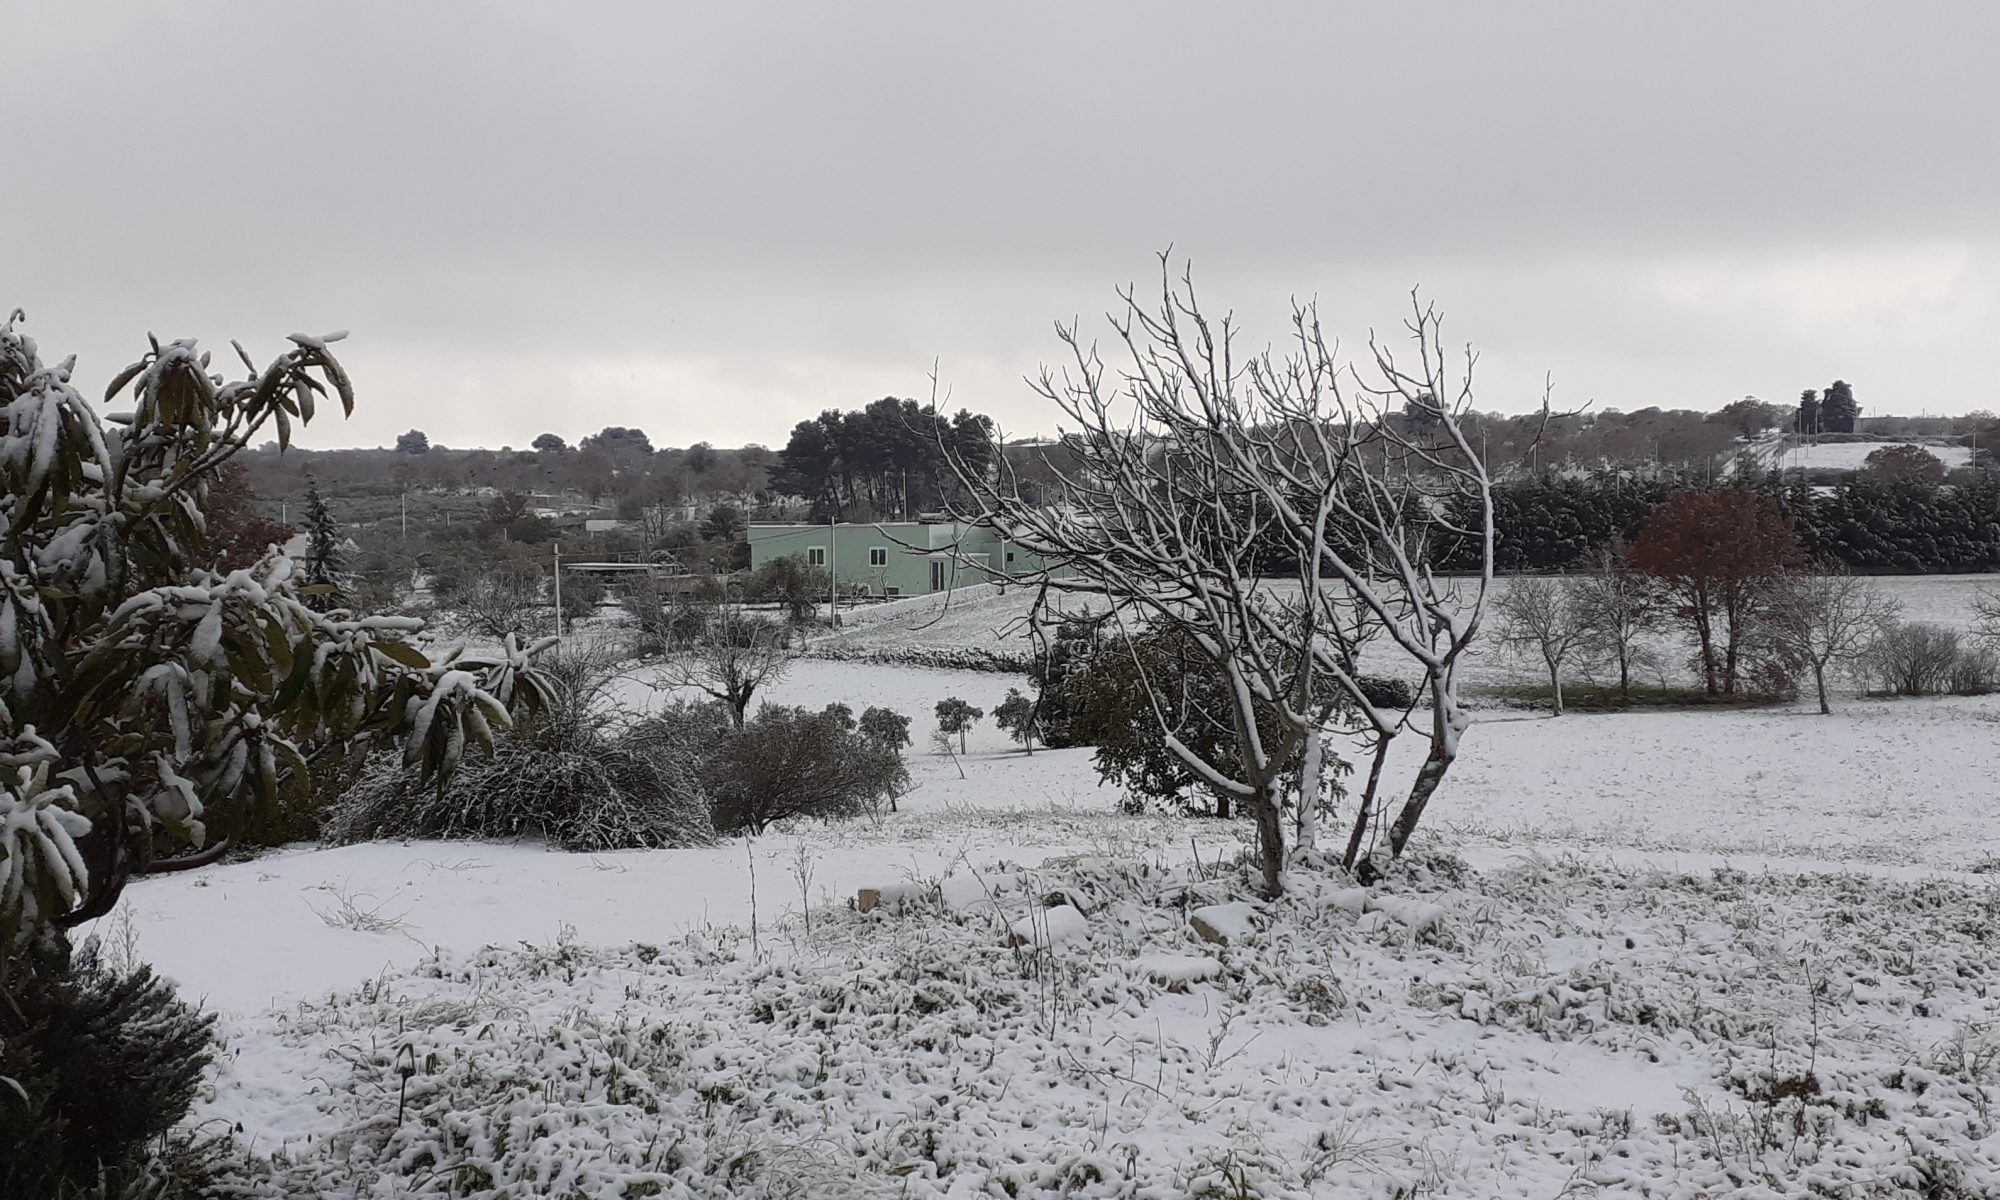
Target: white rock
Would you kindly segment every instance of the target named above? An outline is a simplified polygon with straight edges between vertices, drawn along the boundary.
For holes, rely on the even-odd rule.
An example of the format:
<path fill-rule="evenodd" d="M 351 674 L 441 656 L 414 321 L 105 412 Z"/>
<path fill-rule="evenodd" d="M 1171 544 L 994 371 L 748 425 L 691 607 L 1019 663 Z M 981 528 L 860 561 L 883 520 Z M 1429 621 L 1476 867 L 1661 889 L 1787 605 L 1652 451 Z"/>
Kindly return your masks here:
<path fill-rule="evenodd" d="M 1226 945 L 1241 941 L 1254 932 L 1256 909 L 1251 903 L 1240 901 L 1206 906 L 1194 910 L 1190 915 L 1190 922 L 1198 936 L 1209 942 Z"/>
<path fill-rule="evenodd" d="M 1140 957 L 1135 964 L 1148 978 L 1171 991 L 1185 991 L 1191 983 L 1213 979 L 1220 974 L 1221 966 L 1215 959 L 1203 956 L 1160 953 Z"/>
<path fill-rule="evenodd" d="M 1089 931 L 1088 919 L 1079 911 L 1068 905 L 1058 905 L 1020 919 L 1011 926 L 1008 939 L 1008 945 L 1048 948 L 1086 937 Z"/>

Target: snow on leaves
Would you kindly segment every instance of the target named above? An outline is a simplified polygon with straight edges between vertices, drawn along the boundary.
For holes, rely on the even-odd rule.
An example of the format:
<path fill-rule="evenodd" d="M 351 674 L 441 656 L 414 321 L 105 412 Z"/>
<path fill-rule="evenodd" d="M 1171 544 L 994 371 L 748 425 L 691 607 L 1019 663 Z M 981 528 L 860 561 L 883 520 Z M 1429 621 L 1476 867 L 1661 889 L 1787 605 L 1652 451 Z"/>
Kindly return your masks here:
<path fill-rule="evenodd" d="M 399 736 L 421 722 L 405 745 L 425 776 L 450 776 L 468 744 L 487 746 L 513 706 L 539 703 L 545 686 L 529 663 L 543 645 L 509 644 L 498 656 L 469 658 L 454 651 L 435 664 L 410 643 L 422 626 L 414 620 L 315 611 L 283 555 L 225 574 L 195 568 L 209 480 L 231 455 L 272 426 L 282 446 L 328 395 L 352 411 L 352 384 L 321 336 L 293 335 L 293 347 L 260 369 L 237 347 L 249 374 L 226 381 L 191 340 L 160 344 L 113 379 L 106 400 L 130 389 L 132 411 L 102 419 L 71 383 L 71 362 L 47 368 L 15 315 L 0 327 L 0 754 L 20 778 L 5 784 L 0 845 L 0 958 L 44 924 L 106 907 L 131 869 L 142 868 L 160 829 L 199 849 L 252 804 L 272 804 L 317 747 Z"/>

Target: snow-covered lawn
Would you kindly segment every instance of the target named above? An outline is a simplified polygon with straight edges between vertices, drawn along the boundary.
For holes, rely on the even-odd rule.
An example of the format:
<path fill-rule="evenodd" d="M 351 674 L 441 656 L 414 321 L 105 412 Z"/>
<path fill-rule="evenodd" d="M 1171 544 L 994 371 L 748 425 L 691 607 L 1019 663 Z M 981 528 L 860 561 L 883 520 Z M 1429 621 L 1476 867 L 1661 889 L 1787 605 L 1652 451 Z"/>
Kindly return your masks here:
<path fill-rule="evenodd" d="M 832 907 L 755 940 L 739 928 L 611 947 L 570 938 L 441 957 L 343 994 L 231 1024 L 234 1048 L 200 1114 L 241 1124 L 272 1164 L 242 1181 L 257 1195 L 802 1196 L 1984 1196 L 2000 1185 L 1991 1106 L 2000 1099 L 2000 1045 L 1992 999 L 2000 910 L 1993 889 L 1835 877 L 1637 873 L 1532 856 L 1476 876 L 1444 859 L 1367 894 L 1331 876 L 1302 874 L 1281 904 L 1252 901 L 1237 873 L 1098 859 L 1030 871 L 960 869 L 869 915 Z M 1249 913 L 1224 946 L 1196 938 L 1188 917 L 1221 903 Z M 1006 930 L 1046 928 L 1042 913 L 1067 913 L 1068 934 L 1009 947 Z"/>
<path fill-rule="evenodd" d="M 827 656 L 922 663 L 931 655 L 982 651 L 1025 658 L 1033 651 L 1024 619 L 1034 598 L 1033 589 L 1015 588 L 997 594 L 990 588 L 983 588 L 940 605 L 926 597 L 922 606 L 904 602 L 887 605 L 864 621 L 817 639 L 812 652 Z M 1974 601 L 1982 591 L 2000 591 L 2000 577 L 1988 575 L 1875 576 L 1870 583 L 1902 602 L 1904 618 L 1967 627 L 1972 623 Z M 1538 667 L 1497 651 L 1489 640 L 1475 645 L 1463 671 L 1473 691 L 1540 680 Z M 1688 655 L 1679 638 L 1662 635 L 1648 641 L 1670 669 L 1670 678 L 1686 678 L 1679 668 Z M 1377 645 L 1365 661 L 1368 668 L 1393 673 L 1405 668 L 1386 645 Z M 1089 611 L 1092 597 L 1065 597 L 1061 602 L 1071 611 Z M 1512 582 L 1504 577 L 1496 580 L 1494 600 L 1503 595 Z M 1280 582 L 1268 585 L 1281 592 L 1290 585 Z"/>

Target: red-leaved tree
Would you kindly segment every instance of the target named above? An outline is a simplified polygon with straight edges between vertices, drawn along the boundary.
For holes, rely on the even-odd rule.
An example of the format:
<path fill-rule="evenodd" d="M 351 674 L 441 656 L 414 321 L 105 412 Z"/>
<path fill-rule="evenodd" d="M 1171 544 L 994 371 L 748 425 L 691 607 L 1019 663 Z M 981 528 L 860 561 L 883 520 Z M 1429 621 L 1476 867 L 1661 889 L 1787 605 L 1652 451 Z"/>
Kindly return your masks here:
<path fill-rule="evenodd" d="M 1650 516 L 1630 556 L 1633 566 L 1653 580 L 1698 647 L 1705 688 L 1709 695 L 1737 693 L 1747 631 L 1783 575 L 1802 566 L 1805 552 L 1791 520 L 1771 497 L 1743 488 L 1682 491 L 1671 496 Z"/>

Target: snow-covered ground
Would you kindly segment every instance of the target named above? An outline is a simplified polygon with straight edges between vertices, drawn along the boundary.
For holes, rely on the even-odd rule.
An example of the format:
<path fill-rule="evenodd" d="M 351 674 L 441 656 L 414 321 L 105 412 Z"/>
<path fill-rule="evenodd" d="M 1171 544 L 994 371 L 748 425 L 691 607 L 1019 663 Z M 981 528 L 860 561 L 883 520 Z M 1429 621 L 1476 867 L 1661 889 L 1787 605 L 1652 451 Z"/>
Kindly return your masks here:
<path fill-rule="evenodd" d="M 990 711 L 1018 676 L 807 658 L 767 693 L 774 703 L 888 705 L 915 716 L 914 791 L 881 820 L 798 827 L 712 849 L 575 856 L 526 845 L 419 843 L 304 849 L 135 885 L 103 931 L 222 1011 L 231 1049 L 200 1109 L 274 1160 L 262 1194 L 1123 1196 L 2000 1195 L 2000 999 L 1999 698 L 1837 702 L 1832 718 L 1797 709 L 1564 716 L 1483 709 L 1429 818 L 1431 868 L 1364 894 L 1336 876 L 1301 873 L 1292 899 L 1264 907 L 1228 868 L 1248 830 L 1207 821 L 1123 816 L 1082 750 L 1020 754 L 988 718 L 958 761 L 924 752 L 932 704 L 954 694 Z M 908 622 L 870 624 L 879 646 L 990 644 L 1019 593 Z M 1912 616 L 1963 622 L 1980 579 L 1891 581 Z M 1191 909 L 1249 902 L 1250 933 L 1225 947 L 1191 932 Z M 863 917 L 848 905 L 863 886 L 912 897 Z M 634 704 L 658 702 L 639 667 L 624 689 Z"/>
<path fill-rule="evenodd" d="M 1913 443 L 1893 439 L 1871 442 L 1829 442 L 1817 444 L 1799 445 L 1789 438 L 1771 440 L 1757 447 L 1772 467 L 1790 471 L 1807 470 L 1849 471 L 1862 469 L 1870 453 L 1895 445 L 1919 444 L 1922 449 L 1935 456 L 1949 469 L 1967 466 L 1971 463 L 1972 449 L 1966 446 Z"/>

